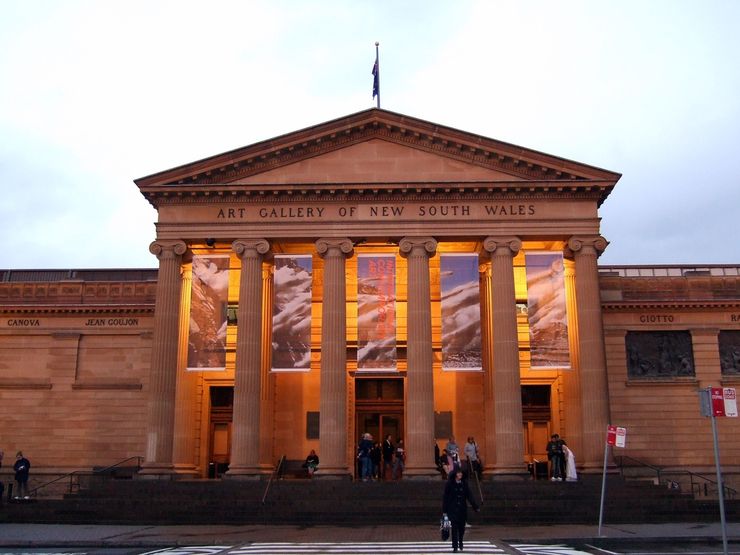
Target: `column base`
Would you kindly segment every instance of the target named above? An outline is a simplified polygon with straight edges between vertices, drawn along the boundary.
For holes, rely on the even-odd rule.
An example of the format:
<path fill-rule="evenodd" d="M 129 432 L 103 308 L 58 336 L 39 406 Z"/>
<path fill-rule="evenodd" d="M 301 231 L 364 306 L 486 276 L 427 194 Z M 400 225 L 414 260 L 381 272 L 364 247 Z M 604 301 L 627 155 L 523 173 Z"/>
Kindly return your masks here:
<path fill-rule="evenodd" d="M 174 472 L 179 476 L 186 479 L 199 477 L 200 473 L 195 465 L 189 464 L 174 464 Z"/>
<path fill-rule="evenodd" d="M 135 476 L 136 479 L 154 480 L 175 480 L 183 478 L 185 476 L 176 472 L 174 465 L 170 463 L 160 463 L 144 462 L 140 471 Z"/>

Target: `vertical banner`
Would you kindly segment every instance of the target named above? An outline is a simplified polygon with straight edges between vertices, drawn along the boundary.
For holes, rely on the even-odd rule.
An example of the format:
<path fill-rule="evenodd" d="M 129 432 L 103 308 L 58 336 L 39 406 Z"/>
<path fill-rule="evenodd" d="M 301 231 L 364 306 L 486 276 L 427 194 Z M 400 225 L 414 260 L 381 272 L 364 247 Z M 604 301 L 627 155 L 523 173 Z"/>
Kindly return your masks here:
<path fill-rule="evenodd" d="M 225 370 L 226 362 L 226 345 L 229 269 L 229 255 L 194 255 L 192 263 L 192 276 L 188 347 L 187 370 Z"/>
<path fill-rule="evenodd" d="M 478 260 L 478 254 L 441 254 L 440 259 L 441 292 L 442 370 L 482 370 L 480 299 Z"/>
<path fill-rule="evenodd" d="M 397 370 L 395 305 L 396 297 L 395 286 L 396 260 L 394 254 L 381 254 L 367 255 L 359 254 L 357 260 L 358 267 L 357 274 L 358 292 L 357 296 L 358 310 L 357 326 L 358 330 L 357 367 L 358 371 L 380 371 Z"/>
<path fill-rule="evenodd" d="M 275 255 L 274 263 L 273 312 L 272 327 L 272 371 L 310 371 L 311 345 L 312 255 Z"/>
<path fill-rule="evenodd" d="M 571 369 L 569 348 L 564 276 L 563 254 L 559 253 L 525 253 L 527 288 L 527 303 L 530 340 L 531 369 Z"/>

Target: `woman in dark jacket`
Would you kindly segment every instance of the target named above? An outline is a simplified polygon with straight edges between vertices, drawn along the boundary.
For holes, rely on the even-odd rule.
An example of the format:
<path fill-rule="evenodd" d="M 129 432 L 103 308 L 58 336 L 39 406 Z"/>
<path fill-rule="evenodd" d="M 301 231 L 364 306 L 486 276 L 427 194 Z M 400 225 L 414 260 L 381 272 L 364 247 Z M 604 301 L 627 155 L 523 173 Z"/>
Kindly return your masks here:
<path fill-rule="evenodd" d="M 443 513 L 447 515 L 451 523 L 451 533 L 453 552 L 463 551 L 463 539 L 467 517 L 467 503 L 469 502 L 475 511 L 478 512 L 479 508 L 472 496 L 466 480 L 463 480 L 463 474 L 462 470 L 457 470 L 446 483 L 443 500 Z"/>
<path fill-rule="evenodd" d="M 16 461 L 14 465 L 15 476 L 15 480 L 17 483 L 17 494 L 14 499 L 18 499 L 22 498 L 29 499 L 27 485 L 29 475 L 30 465 L 29 460 L 24 457 L 22 452 L 20 450 L 16 456 Z"/>

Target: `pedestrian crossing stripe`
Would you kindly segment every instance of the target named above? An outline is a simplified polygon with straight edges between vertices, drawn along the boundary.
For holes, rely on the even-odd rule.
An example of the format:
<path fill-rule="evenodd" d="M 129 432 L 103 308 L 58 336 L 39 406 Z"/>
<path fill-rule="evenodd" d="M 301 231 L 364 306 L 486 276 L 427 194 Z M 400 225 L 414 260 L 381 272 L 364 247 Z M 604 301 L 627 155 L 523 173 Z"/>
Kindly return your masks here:
<path fill-rule="evenodd" d="M 333 555 L 356 554 L 373 554 L 394 555 L 452 553 L 451 542 L 434 542 L 255 542 L 238 546 L 199 546 L 187 547 L 181 546 L 148 552 L 142 555 L 252 555 L 256 554 L 265 555 L 310 555 L 329 554 Z M 465 553 L 471 555 L 506 554 L 506 550 L 488 541 L 469 541 L 464 543 Z"/>
<path fill-rule="evenodd" d="M 510 544 L 510 546 L 525 555 L 589 555 L 589 552 L 581 551 L 563 544 L 551 545 L 529 544 Z"/>

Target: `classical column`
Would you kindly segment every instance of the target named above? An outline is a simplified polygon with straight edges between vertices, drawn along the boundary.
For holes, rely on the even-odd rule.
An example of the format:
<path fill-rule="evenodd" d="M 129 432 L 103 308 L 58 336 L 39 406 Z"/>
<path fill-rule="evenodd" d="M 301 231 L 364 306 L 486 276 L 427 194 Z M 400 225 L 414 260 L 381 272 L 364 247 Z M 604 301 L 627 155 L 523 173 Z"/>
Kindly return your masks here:
<path fill-rule="evenodd" d="M 174 475 L 173 449 L 176 383 L 179 344 L 178 339 L 179 329 L 182 256 L 188 248 L 184 242 L 177 240 L 157 240 L 150 245 L 150 252 L 156 255 L 159 261 L 159 266 L 154 318 L 154 326 L 149 385 L 146 459 L 140 475 Z"/>
<path fill-rule="evenodd" d="M 262 333 L 262 256 L 269 251 L 269 243 L 263 239 L 233 241 L 232 247 L 241 260 L 239 299 L 237 315 L 237 335 L 231 452 L 229 469 L 226 474 L 227 478 L 258 477 L 262 470 L 259 465 L 260 443 L 260 416 Z"/>
<path fill-rule="evenodd" d="M 197 395 L 199 382 L 202 378 L 202 372 L 186 372 L 187 359 L 189 327 L 183 324 L 179 330 L 178 369 L 177 373 L 174 427 L 173 460 L 175 471 L 179 474 L 187 476 L 195 476 L 198 461 L 195 434 L 198 409 Z M 192 279 L 192 267 L 186 267 L 182 273 L 180 309 L 180 322 L 188 322 L 190 311 Z"/>
<path fill-rule="evenodd" d="M 523 421 L 521 402 L 521 392 L 518 337 L 517 332 L 516 300 L 513 267 L 513 258 L 521 248 L 521 241 L 516 237 L 487 237 L 483 244 L 485 250 L 491 253 L 492 273 L 491 295 L 492 305 L 491 309 L 493 344 L 493 379 L 488 382 L 493 388 L 494 407 L 487 406 L 485 411 L 495 411 L 495 426 L 493 433 L 487 429 L 487 444 L 495 444 L 496 459 L 494 465 L 488 472 L 496 476 L 526 476 L 524 460 Z"/>
<path fill-rule="evenodd" d="M 582 428 L 583 420 L 581 416 L 579 371 L 580 363 L 578 344 L 578 318 L 575 285 L 575 269 L 572 261 L 565 261 L 564 275 L 567 309 L 568 339 L 571 369 L 559 371 L 563 389 L 563 405 L 562 412 L 565 424 L 560 428 L 559 433 L 567 442 L 568 446 L 577 454 L 582 452 Z M 577 457 L 577 464 L 582 463 Z"/>
<path fill-rule="evenodd" d="M 568 242 L 568 246 L 573 255 L 575 263 L 575 283 L 579 342 L 581 413 L 583 425 L 583 440 L 581 459 L 584 472 L 598 472 L 603 466 L 603 454 L 607 426 L 609 422 L 609 404 L 603 328 L 597 262 L 598 255 L 608 246 L 606 240 L 598 235 L 589 237 L 572 237 Z"/>
<path fill-rule="evenodd" d="M 412 478 L 433 476 L 437 474 L 433 456 L 434 428 L 433 355 L 431 324 L 431 297 L 429 267 L 429 258 L 435 254 L 438 242 L 430 237 L 404 237 L 399 244 L 400 254 L 408 260 L 407 281 L 407 377 L 405 442 L 407 459 L 404 476 Z"/>
<path fill-rule="evenodd" d="M 321 346 L 320 407 L 320 451 L 321 463 L 314 476 L 321 478 L 337 478 L 351 475 L 347 460 L 346 413 L 346 286 L 345 259 L 353 254 L 353 244 L 348 238 L 323 238 L 316 241 L 317 252 L 324 259 Z"/>

